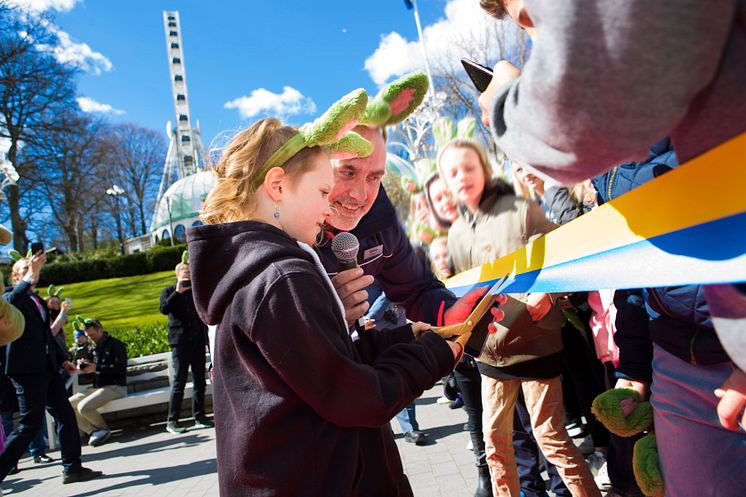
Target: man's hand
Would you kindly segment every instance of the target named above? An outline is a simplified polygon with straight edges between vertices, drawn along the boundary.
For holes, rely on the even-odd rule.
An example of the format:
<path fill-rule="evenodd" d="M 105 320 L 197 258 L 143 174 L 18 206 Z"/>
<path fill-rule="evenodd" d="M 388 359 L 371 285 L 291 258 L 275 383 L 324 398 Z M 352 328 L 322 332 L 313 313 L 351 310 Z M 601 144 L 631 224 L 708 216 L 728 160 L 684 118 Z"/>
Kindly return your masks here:
<path fill-rule="evenodd" d="M 641 400 L 646 400 L 649 394 L 649 385 L 647 382 L 631 379 L 619 378 L 615 384 L 615 388 L 630 388 L 636 391 L 640 396 Z"/>
<path fill-rule="evenodd" d="M 486 90 L 479 96 L 478 101 L 479 106 L 482 112 L 482 121 L 485 126 L 490 126 L 490 107 L 499 89 L 506 84 L 520 76 L 520 70 L 507 60 L 501 60 L 493 69 L 493 76 L 491 82 Z"/>
<path fill-rule="evenodd" d="M 32 281 L 35 283 L 38 282 L 40 273 L 41 270 L 46 261 L 46 255 L 42 250 L 32 256 L 30 260 L 30 264 L 24 278 L 25 279 Z"/>
<path fill-rule="evenodd" d="M 368 293 L 364 290 L 374 282 L 373 276 L 365 275 L 362 269 L 358 267 L 339 272 L 339 273 L 332 278 L 332 282 L 343 305 L 345 310 L 345 318 L 348 324 L 352 323 L 357 319 L 365 314 L 369 307 L 368 298 Z"/>
<path fill-rule="evenodd" d="M 548 293 L 530 293 L 527 298 L 526 306 L 531 318 L 535 322 L 540 321 L 551 309 L 553 305 Z"/>
<path fill-rule="evenodd" d="M 74 364 L 69 361 L 65 361 L 62 363 L 62 367 L 67 371 L 70 376 L 75 376 L 73 375 L 77 374 L 77 369 Z"/>
<path fill-rule="evenodd" d="M 191 289 L 191 280 L 187 279 L 180 279 L 182 280 L 177 280 L 176 288 L 176 292 L 181 293 L 183 293 L 190 289 Z"/>
<path fill-rule="evenodd" d="M 460 298 L 444 313 L 444 326 L 462 323 L 467 319 L 476 305 L 484 294 L 488 291 L 489 287 L 482 287 L 471 291 Z M 492 307 L 490 311 L 495 321 L 501 321 L 504 317 L 504 312 L 498 308 Z M 507 299 L 502 295 L 497 295 L 494 298 L 497 303 L 504 303 Z M 495 333 L 496 329 L 492 324 L 488 326 L 490 333 Z"/>
<path fill-rule="evenodd" d="M 743 370 L 736 369 L 722 386 L 714 391 L 715 394 L 720 400 L 717 407 L 717 412 L 720 422 L 725 428 L 735 431 L 739 431 L 739 416 L 740 418 L 740 425 L 746 429 L 746 395 L 746 374 Z"/>
<path fill-rule="evenodd" d="M 87 363 L 85 367 L 80 370 L 82 374 L 87 374 L 94 373 L 96 370 L 96 364 L 92 362 L 88 363 Z"/>

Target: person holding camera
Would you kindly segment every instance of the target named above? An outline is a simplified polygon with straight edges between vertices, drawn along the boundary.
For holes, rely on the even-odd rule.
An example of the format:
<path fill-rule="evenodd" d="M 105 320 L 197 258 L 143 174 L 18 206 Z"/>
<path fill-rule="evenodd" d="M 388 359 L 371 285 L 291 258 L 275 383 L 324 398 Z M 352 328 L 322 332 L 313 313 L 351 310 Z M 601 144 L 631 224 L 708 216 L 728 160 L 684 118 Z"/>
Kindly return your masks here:
<path fill-rule="evenodd" d="M 189 369 L 191 367 L 193 380 L 192 411 L 195 422 L 193 428 L 209 428 L 215 425 L 205 416 L 204 403 L 206 383 L 205 378 L 205 354 L 207 327 L 200 319 L 197 313 L 192 294 L 190 269 L 185 254 L 181 261 L 175 268 L 177 282 L 163 290 L 160 301 L 160 312 L 168 317 L 168 338 L 172 353 L 173 366 L 175 371 L 171 389 L 166 430 L 173 434 L 185 433 L 186 428 L 178 425 L 183 397 Z"/>
<path fill-rule="evenodd" d="M 112 400 L 123 397 L 126 393 L 127 353 L 125 344 L 107 333 L 99 321 L 90 319 L 82 319 L 85 336 L 95 344 L 93 352 L 94 362 L 89 362 L 85 357 L 78 360 L 77 367 L 81 374 L 95 374 L 93 388 L 73 395 L 69 400 L 74 409 L 80 431 L 90 434 L 89 445 L 98 446 L 106 442 L 111 435 L 108 425 L 97 409 Z"/>
<path fill-rule="evenodd" d="M 10 435 L 4 451 L 0 456 L 0 482 L 4 479 L 15 466 L 29 444 L 41 429 L 44 417 L 45 406 L 50 407 L 55 416 L 61 447 L 64 484 L 89 480 L 103 474 L 82 466 L 80 441 L 76 419 L 59 372 L 61 366 L 71 375 L 76 373 L 76 367 L 66 359 L 66 353 L 53 338 L 50 326 L 50 316 L 45 304 L 34 289 L 46 259 L 43 250 L 38 250 L 32 257 L 19 259 L 13 266 L 12 275 L 14 286 L 7 289 L 3 298 L 21 311 L 25 320 L 24 332 L 17 340 L 7 345 L 4 361 L 5 374 L 11 379 L 19 400 L 20 412 L 19 423 Z"/>

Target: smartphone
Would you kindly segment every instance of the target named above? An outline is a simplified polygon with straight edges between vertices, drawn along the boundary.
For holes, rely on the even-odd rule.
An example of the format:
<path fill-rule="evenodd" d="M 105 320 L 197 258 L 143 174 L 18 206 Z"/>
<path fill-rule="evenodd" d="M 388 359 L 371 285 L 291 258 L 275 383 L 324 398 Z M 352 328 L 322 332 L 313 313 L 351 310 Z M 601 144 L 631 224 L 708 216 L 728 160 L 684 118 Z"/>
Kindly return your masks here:
<path fill-rule="evenodd" d="M 37 242 L 33 242 L 30 247 L 32 254 L 35 255 L 39 253 L 40 252 L 44 252 L 44 247 L 43 242 L 39 241 Z"/>
<path fill-rule="evenodd" d="M 73 299 L 69 298 L 70 297 L 64 299 L 65 303 L 71 308 L 72 300 Z"/>
<path fill-rule="evenodd" d="M 183 280 L 182 285 L 183 288 L 191 288 L 192 285 L 191 280 Z"/>
<path fill-rule="evenodd" d="M 476 358 L 481 354 L 484 345 L 489 335 L 488 325 L 493 321 L 492 313 L 488 311 L 474 328 L 471 336 L 464 348 L 464 352 L 469 355 Z M 503 311 L 505 315 L 504 319 L 500 321 L 500 324 L 509 328 L 515 320 L 522 312 L 526 312 L 526 304 L 506 294 L 507 301 L 498 306 Z M 487 298 L 494 298 L 493 295 Z"/>
<path fill-rule="evenodd" d="M 462 58 L 461 61 L 463 66 L 477 90 L 482 93 L 486 90 L 492 80 L 493 70 L 468 58 Z"/>

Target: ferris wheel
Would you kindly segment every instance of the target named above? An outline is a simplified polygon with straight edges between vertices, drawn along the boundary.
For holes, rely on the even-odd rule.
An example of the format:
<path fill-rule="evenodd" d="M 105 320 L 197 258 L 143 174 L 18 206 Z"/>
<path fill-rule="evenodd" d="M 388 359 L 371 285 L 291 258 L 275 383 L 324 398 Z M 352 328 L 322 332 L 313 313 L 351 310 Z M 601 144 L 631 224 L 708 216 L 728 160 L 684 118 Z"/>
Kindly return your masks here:
<path fill-rule="evenodd" d="M 169 144 L 156 203 L 157 206 L 170 186 L 175 182 L 203 170 L 207 164 L 205 151 L 202 143 L 199 122 L 194 125 L 190 112 L 189 105 L 184 54 L 181 31 L 181 26 L 178 11 L 163 11 L 163 19 L 172 95 L 176 118 L 175 125 L 169 121 L 166 126 L 166 132 L 169 137 Z"/>

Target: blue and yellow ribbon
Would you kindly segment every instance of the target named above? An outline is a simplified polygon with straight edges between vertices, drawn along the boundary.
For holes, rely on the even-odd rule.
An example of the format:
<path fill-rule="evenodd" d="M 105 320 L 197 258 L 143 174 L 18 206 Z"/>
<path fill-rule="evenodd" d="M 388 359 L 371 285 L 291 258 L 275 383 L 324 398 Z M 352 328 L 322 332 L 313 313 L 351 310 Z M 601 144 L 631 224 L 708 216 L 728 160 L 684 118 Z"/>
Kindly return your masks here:
<path fill-rule="evenodd" d="M 447 285 L 458 297 L 477 286 L 491 285 L 505 274 L 512 274 L 500 288 L 503 293 L 530 292 L 570 292 L 609 288 L 614 289 L 724 283 L 746 281 L 746 134 L 742 134 L 675 169 L 607 203 L 504 257 L 456 275 L 447 281 Z"/>

